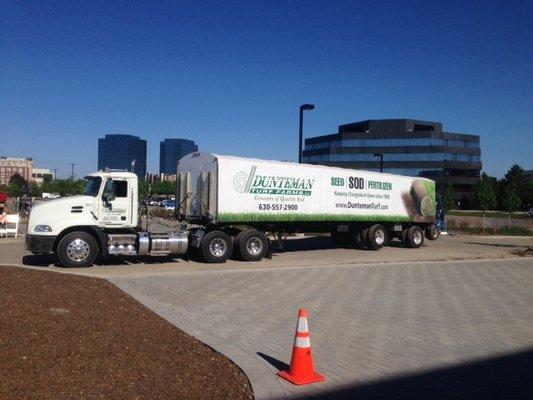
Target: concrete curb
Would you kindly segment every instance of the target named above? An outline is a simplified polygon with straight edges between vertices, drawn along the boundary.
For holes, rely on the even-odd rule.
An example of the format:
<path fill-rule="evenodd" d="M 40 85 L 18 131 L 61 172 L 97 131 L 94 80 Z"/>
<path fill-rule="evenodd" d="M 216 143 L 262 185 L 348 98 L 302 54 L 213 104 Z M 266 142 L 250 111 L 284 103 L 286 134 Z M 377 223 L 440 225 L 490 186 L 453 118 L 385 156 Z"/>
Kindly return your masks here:
<path fill-rule="evenodd" d="M 144 295 L 135 290 L 132 286 L 118 279 L 106 279 L 111 283 L 172 324 L 189 335 L 194 337 L 218 352 L 226 356 L 242 369 L 250 381 L 254 395 L 255 400 L 286 400 L 287 396 L 274 371 L 266 363 L 255 354 L 251 354 L 244 350 L 211 332 L 205 330 L 201 323 L 190 318 L 185 312 L 181 312 L 174 307 Z"/>

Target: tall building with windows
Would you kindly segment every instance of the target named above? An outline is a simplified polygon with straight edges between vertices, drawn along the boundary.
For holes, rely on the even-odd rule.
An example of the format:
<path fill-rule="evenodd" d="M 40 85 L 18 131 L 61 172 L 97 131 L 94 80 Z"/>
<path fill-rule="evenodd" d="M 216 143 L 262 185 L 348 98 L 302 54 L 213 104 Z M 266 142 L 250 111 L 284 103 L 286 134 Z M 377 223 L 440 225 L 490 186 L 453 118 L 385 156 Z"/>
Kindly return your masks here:
<path fill-rule="evenodd" d="M 160 142 L 160 174 L 176 174 L 177 168 L 177 161 L 187 154 L 198 151 L 198 146 L 192 140 L 182 139 L 163 139 L 165 140 Z"/>
<path fill-rule="evenodd" d="M 136 136 L 120 134 L 110 134 L 98 140 L 98 169 L 102 170 L 106 168 L 131 170 L 132 161 L 135 160 L 134 171 L 140 179 L 144 179 L 146 172 L 146 162 L 147 146 L 146 141 Z"/>
<path fill-rule="evenodd" d="M 18 174 L 24 178 L 27 182 L 31 179 L 33 167 L 33 162 L 32 158 L 16 158 L 0 156 L 0 184 L 8 184 L 10 180 L 13 175 Z"/>
<path fill-rule="evenodd" d="M 339 126 L 337 133 L 305 139 L 304 159 L 306 163 L 326 165 L 374 171 L 380 171 L 380 154 L 383 158 L 383 172 L 411 176 L 419 176 L 431 178 L 441 187 L 447 184 L 452 184 L 455 190 L 455 198 L 466 208 L 471 199 L 473 186 L 480 180 L 481 162 L 480 136 L 442 131 L 442 123 L 404 119 L 385 119 L 383 120 L 367 120 Z"/>

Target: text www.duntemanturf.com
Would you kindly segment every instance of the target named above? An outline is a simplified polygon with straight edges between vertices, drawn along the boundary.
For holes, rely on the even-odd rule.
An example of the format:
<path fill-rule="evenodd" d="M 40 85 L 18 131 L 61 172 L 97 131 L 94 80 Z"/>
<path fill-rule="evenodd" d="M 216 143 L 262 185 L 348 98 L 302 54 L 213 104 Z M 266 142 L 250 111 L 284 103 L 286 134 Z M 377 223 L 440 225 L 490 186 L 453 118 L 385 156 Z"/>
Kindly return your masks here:
<path fill-rule="evenodd" d="M 347 201 L 349 202 L 339 203 L 335 203 L 335 207 L 337 208 L 356 209 L 376 209 L 385 210 L 389 208 L 388 205 L 386 205 L 379 203 L 367 203 L 351 202 Z"/>

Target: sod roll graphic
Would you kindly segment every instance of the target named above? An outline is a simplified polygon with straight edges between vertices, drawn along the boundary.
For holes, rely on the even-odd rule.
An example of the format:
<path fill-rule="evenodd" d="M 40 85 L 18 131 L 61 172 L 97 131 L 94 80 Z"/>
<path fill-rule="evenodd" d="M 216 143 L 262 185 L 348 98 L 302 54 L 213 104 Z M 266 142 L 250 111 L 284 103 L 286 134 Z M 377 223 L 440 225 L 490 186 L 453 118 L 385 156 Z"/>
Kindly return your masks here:
<path fill-rule="evenodd" d="M 411 194 L 413 198 L 416 208 L 420 215 L 429 217 L 434 216 L 436 211 L 435 200 L 435 192 L 434 183 L 430 181 L 415 179 L 412 184 L 411 189 Z"/>

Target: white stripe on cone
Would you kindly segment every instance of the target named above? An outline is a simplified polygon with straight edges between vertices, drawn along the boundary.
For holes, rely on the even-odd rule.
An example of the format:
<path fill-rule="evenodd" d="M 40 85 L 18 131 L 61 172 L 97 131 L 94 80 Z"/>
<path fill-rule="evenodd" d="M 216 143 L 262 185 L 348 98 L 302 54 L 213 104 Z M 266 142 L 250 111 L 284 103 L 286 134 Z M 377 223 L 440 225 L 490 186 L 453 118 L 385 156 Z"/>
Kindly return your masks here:
<path fill-rule="evenodd" d="M 310 346 L 310 341 L 309 337 L 300 337 L 296 336 L 295 339 L 294 343 L 294 347 L 303 348 L 309 348 Z"/>
<path fill-rule="evenodd" d="M 297 332 L 307 333 L 308 331 L 308 327 L 307 318 L 305 317 L 299 317 L 298 320 L 297 328 Z"/>

